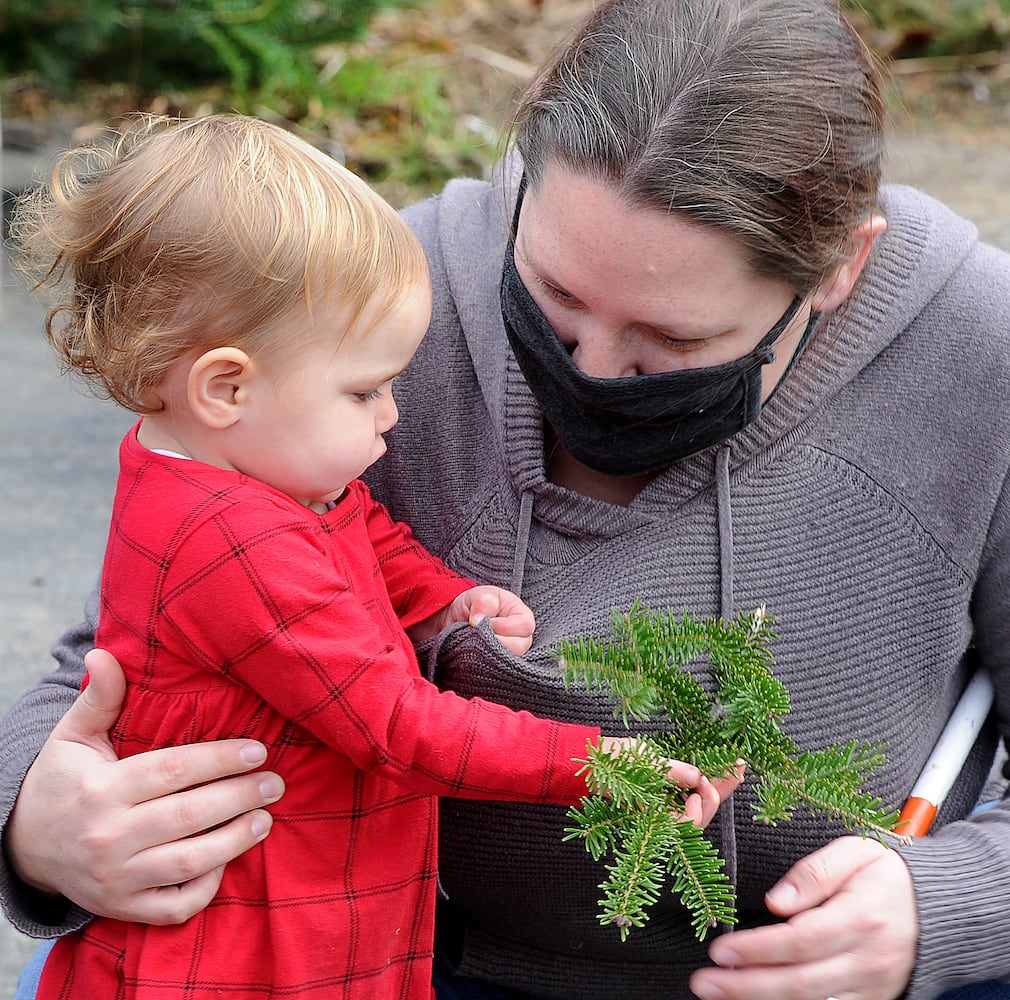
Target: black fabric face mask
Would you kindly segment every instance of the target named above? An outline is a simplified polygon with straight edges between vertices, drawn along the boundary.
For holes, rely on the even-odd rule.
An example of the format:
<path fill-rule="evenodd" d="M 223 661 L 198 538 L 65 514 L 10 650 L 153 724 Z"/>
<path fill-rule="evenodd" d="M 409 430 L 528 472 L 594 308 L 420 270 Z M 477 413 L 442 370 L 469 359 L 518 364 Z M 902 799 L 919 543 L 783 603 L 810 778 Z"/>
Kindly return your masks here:
<path fill-rule="evenodd" d="M 656 471 L 731 437 L 758 417 L 762 404 L 762 367 L 774 360 L 774 343 L 793 319 L 803 300 L 797 295 L 783 316 L 752 351 L 741 358 L 711 367 L 607 379 L 588 376 L 577 368 L 564 345 L 523 284 L 515 266 L 512 242 L 505 253 L 501 291 L 502 314 L 509 342 L 528 385 L 559 440 L 574 457 L 593 470 L 613 475 L 635 475 Z M 818 315 L 813 313 L 795 357 L 799 356 Z"/>

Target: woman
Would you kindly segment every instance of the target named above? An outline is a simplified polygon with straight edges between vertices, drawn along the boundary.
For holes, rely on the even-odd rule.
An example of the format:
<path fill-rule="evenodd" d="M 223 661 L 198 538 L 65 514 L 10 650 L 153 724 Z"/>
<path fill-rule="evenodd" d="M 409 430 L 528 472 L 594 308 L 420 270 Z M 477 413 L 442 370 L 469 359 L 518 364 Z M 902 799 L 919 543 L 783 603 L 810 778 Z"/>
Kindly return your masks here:
<path fill-rule="evenodd" d="M 786 725 L 800 745 L 873 738 L 887 740 L 889 761 L 871 790 L 893 805 L 902 802 L 970 674 L 981 665 L 994 679 L 1001 723 L 1010 711 L 1010 495 L 1010 261 L 977 241 L 972 226 L 910 189 L 879 191 L 882 108 L 869 57 L 832 3 L 791 0 L 628 0 L 603 4 L 532 86 L 518 109 L 513 154 L 489 185 L 461 180 L 406 215 L 426 247 L 437 293 L 431 331 L 400 387 L 403 417 L 372 487 L 428 546 L 460 571 L 518 590 L 538 614 L 538 636 L 526 661 L 503 654 L 476 636 L 452 632 L 421 650 L 442 684 L 553 716 L 613 724 L 606 704 L 560 689 L 549 649 L 561 636 L 606 630 L 611 608 L 642 602 L 728 616 L 763 603 L 780 618 L 776 661 L 794 702 Z M 954 986 L 1010 978 L 1010 811 L 998 807 L 965 823 L 994 751 L 995 727 L 986 728 L 930 837 L 893 850 L 805 817 L 771 830 L 751 823 L 743 787 L 715 831 L 738 889 L 741 929 L 699 946 L 673 897 L 625 942 L 595 919 L 600 872 L 576 845 L 562 845 L 563 812 L 501 805 L 443 806 L 440 877 L 448 896 L 442 916 L 439 997 L 684 997 L 742 1000 L 931 998 Z M 116 671 L 99 669 L 98 688 L 61 721 L 26 778 L 5 838 L 13 873 L 5 895 L 23 929 L 68 928 L 84 916 L 40 889 L 94 910 L 153 920 L 182 919 L 212 898 L 222 864 L 269 829 L 262 807 L 282 794 L 276 779 L 255 772 L 183 793 L 177 790 L 257 766 L 254 744 L 189 747 L 159 758 L 114 763 L 101 734 L 116 713 Z M 8 798 L 73 691 L 46 683 L 13 710 L 5 731 Z M 88 625 L 62 643 L 60 684 L 75 685 Z M 999 996 L 999 986 L 975 986 L 959 996 Z M 55 807 L 62 795 L 75 801 L 71 817 Z"/>

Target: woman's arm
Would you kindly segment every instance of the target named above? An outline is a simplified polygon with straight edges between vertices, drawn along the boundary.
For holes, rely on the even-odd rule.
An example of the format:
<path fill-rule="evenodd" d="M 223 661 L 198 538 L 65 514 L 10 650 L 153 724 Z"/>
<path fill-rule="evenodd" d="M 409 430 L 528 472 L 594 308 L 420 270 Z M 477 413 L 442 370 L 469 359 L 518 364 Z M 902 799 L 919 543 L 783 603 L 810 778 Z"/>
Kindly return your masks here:
<path fill-rule="evenodd" d="M 53 650 L 61 666 L 15 703 L 0 725 L 0 818 L 4 820 L 0 897 L 7 918 L 24 933 L 40 937 L 69 932 L 85 922 L 89 912 L 154 923 L 177 922 L 199 911 L 215 894 L 223 864 L 266 836 L 271 819 L 262 807 L 280 798 L 284 788 L 278 776 L 266 772 L 248 773 L 263 763 L 266 751 L 258 742 L 239 740 L 174 748 L 117 760 L 107 734 L 119 713 L 124 687 L 122 675 L 111 655 L 90 653 L 87 664 L 93 682 L 78 696 L 85 654 L 92 644 L 96 600 L 93 594 L 88 606 L 88 620 L 65 634 Z"/>

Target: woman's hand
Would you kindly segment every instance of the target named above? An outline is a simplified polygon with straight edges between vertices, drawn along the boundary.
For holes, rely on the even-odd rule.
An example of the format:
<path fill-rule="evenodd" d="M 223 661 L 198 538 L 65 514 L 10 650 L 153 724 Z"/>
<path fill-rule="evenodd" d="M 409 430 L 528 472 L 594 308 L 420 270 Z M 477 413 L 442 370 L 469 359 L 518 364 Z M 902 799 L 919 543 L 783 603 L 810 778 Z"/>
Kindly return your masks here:
<path fill-rule="evenodd" d="M 805 1000 L 834 997 L 844 1000 L 893 1000 L 904 993 L 913 971 L 918 937 L 917 913 L 911 876 L 900 854 L 871 839 L 844 837 L 829 844 L 798 862 L 767 894 L 766 903 L 774 914 L 788 919 L 785 923 L 734 932 L 715 939 L 709 949 L 710 958 L 720 968 L 696 970 L 691 979 L 691 989 L 701 1000 Z"/>
<path fill-rule="evenodd" d="M 181 923 L 206 906 L 218 889 L 224 864 L 267 836 L 272 817 L 261 807 L 277 801 L 284 792 L 280 777 L 268 771 L 244 774 L 262 765 L 266 755 L 264 746 L 251 740 L 230 740 L 158 750 L 118 760 L 107 735 L 121 710 L 126 685 L 116 659 L 101 649 L 88 654 L 89 685 L 53 731 L 26 776 L 5 832 L 4 848 L 13 869 L 26 884 L 46 894 L 62 896 L 96 914 L 155 924 Z"/>

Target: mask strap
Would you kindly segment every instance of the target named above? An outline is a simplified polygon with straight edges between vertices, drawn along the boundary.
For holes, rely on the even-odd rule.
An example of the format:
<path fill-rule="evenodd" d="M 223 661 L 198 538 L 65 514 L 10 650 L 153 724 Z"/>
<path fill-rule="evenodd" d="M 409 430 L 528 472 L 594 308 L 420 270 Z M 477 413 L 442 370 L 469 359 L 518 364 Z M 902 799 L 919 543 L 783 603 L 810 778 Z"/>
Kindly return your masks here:
<path fill-rule="evenodd" d="M 509 241 L 510 245 L 514 244 L 517 233 L 519 217 L 527 185 L 527 179 L 524 171 L 519 182 L 518 191 L 509 234 Z"/>
<path fill-rule="evenodd" d="M 804 300 L 798 293 L 793 299 L 786 311 L 762 339 L 754 349 L 753 354 L 761 364 L 769 363 L 774 357 L 773 345 L 786 329 L 797 313 Z"/>

